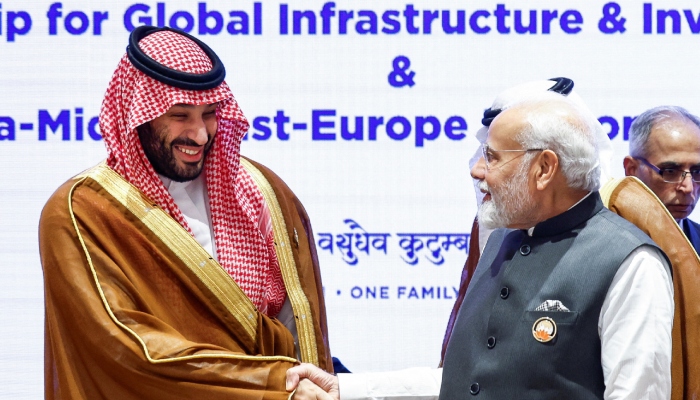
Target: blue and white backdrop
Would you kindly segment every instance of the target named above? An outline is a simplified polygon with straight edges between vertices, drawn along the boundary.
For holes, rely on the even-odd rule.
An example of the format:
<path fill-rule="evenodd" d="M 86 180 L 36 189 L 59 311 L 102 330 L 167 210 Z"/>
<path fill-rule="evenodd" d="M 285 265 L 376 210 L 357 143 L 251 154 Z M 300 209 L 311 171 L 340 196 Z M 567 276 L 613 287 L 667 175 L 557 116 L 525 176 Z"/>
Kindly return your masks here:
<path fill-rule="evenodd" d="M 297 0 L 178 1 L 114 0 L 109 2 L 32 0 L 0 1 L 0 344 L 0 398 L 40 399 L 43 389 L 43 287 L 37 240 L 38 219 L 45 200 L 65 180 L 106 157 L 96 118 L 105 88 L 135 26 L 148 24 L 181 28 L 201 38 L 219 54 L 227 68 L 227 80 L 252 125 L 241 151 L 272 168 L 294 189 L 312 218 L 322 268 L 332 350 L 353 371 L 385 370 L 414 366 L 437 366 L 443 334 L 467 251 L 468 233 L 477 207 L 467 164 L 477 145 L 474 135 L 480 126 L 481 115 L 499 91 L 521 82 L 563 76 L 574 79 L 577 90 L 603 124 L 614 144 L 614 175 L 621 176 L 630 122 L 643 110 L 661 104 L 677 104 L 700 113 L 697 45 L 700 31 L 700 5 L 694 0 L 605 1 L 501 0 L 448 1 L 444 0 L 339 1 Z"/>

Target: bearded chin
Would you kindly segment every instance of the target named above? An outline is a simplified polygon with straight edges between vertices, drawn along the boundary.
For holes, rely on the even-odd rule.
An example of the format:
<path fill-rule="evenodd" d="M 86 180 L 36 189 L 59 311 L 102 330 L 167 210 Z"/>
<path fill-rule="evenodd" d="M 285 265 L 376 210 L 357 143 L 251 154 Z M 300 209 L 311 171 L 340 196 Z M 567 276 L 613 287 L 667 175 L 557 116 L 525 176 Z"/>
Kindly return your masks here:
<path fill-rule="evenodd" d="M 491 192 L 491 199 L 483 202 L 478 211 L 478 217 L 479 223 L 488 229 L 506 228 L 515 224 L 519 225 L 531 221 L 537 206 L 531 199 L 527 186 L 527 179 L 526 171 L 529 164 L 525 164 L 520 167 L 518 171 L 511 180 L 506 182 L 499 188 L 485 188 Z"/>
<path fill-rule="evenodd" d="M 510 222 L 505 214 L 499 210 L 493 200 L 489 200 L 482 203 L 478 211 L 478 218 L 479 224 L 488 229 L 494 229 L 507 227 Z"/>

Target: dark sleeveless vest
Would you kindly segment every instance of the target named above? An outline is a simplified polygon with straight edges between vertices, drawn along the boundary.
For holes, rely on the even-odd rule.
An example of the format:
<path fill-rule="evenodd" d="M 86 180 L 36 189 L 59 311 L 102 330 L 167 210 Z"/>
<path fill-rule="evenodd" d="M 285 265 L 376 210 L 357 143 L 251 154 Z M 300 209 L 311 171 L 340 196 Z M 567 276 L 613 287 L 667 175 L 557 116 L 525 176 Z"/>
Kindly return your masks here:
<path fill-rule="evenodd" d="M 492 232 L 464 299 L 445 356 L 440 399 L 585 399 L 602 399 L 605 388 L 601 363 L 601 347 L 598 329 L 599 316 L 607 291 L 620 265 L 633 250 L 644 244 L 655 246 L 649 238 L 632 224 L 603 207 L 599 194 L 594 192 L 575 207 L 557 216 L 537 224 L 531 237 L 526 231 L 501 229 Z M 533 335 L 533 326 L 540 317 L 550 317 L 556 325 L 558 331 L 552 340 L 545 343 L 537 341 Z M 545 300 L 559 300 L 569 311 L 534 311 Z"/>

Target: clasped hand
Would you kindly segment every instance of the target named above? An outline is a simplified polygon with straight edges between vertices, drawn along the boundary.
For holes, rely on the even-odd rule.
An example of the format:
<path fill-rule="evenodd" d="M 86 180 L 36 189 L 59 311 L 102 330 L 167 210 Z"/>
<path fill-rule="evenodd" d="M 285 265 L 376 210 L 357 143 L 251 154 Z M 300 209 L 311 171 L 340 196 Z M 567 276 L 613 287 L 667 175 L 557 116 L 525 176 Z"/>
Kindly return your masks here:
<path fill-rule="evenodd" d="M 291 392 L 296 389 L 293 396 L 295 400 L 340 400 L 338 378 L 330 374 L 311 364 L 303 363 L 289 369 L 286 374 L 286 390 Z"/>

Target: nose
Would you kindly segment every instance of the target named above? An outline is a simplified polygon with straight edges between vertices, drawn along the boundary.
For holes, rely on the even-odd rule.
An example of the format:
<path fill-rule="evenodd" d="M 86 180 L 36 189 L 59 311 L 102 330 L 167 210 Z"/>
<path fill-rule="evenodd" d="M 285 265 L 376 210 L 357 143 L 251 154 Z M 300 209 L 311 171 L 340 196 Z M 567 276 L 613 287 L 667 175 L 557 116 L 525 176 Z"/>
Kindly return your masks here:
<path fill-rule="evenodd" d="M 473 179 L 480 180 L 484 180 L 485 178 L 486 166 L 484 159 L 482 155 L 477 161 L 471 169 L 470 174 Z"/>
<path fill-rule="evenodd" d="M 677 190 L 678 190 L 684 193 L 688 194 L 693 192 L 695 185 L 695 184 L 690 173 L 686 173 L 683 178 L 681 182 L 678 183 Z"/>
<path fill-rule="evenodd" d="M 209 138 L 205 121 L 201 118 L 195 120 L 189 130 L 188 138 L 194 141 L 200 146 L 204 146 L 208 142 Z"/>

